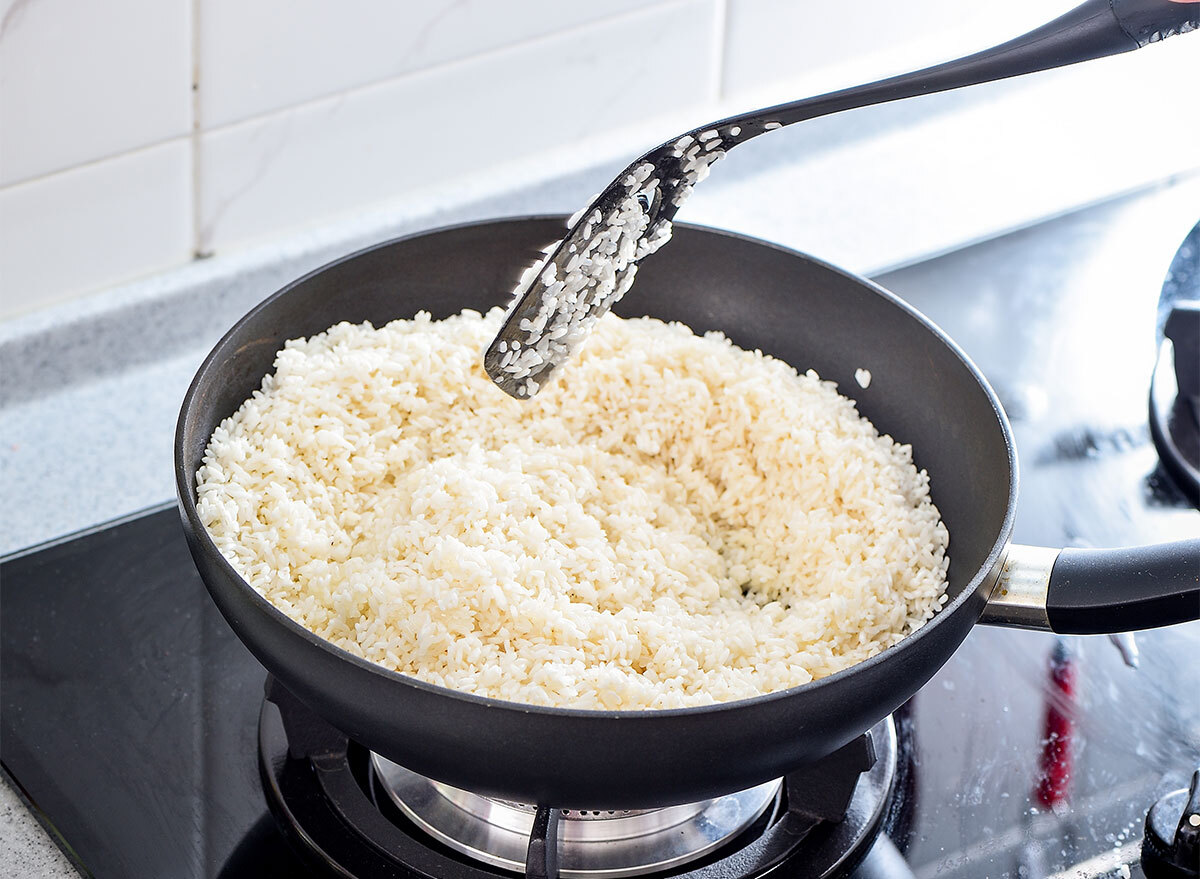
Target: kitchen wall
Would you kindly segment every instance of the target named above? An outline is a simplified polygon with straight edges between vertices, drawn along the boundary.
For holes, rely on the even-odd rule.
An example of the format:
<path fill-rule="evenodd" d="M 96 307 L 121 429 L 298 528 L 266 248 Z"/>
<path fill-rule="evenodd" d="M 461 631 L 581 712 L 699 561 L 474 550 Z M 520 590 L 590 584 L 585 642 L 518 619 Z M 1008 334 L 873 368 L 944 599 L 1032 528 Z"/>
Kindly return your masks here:
<path fill-rule="evenodd" d="M 608 0 L 604 4 L 551 0 L 341 0 L 0 0 L 0 319 L 94 290 L 403 199 L 447 202 L 518 165 L 548 174 L 601 141 L 615 155 L 646 146 L 647 124 L 693 124 L 731 109 L 795 97 L 945 58 L 1003 39 L 1073 4 L 1068 0 L 1019 0 L 983 5 L 944 0 L 859 0 L 851 6 L 826 0 Z"/>

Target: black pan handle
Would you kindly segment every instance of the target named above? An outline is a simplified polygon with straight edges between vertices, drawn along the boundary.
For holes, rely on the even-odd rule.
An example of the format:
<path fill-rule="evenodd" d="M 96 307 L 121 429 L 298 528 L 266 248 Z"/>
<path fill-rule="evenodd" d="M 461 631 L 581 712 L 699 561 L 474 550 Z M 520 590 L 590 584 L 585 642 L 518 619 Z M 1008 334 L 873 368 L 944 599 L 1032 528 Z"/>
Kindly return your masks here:
<path fill-rule="evenodd" d="M 1037 29 L 993 48 L 915 72 L 903 74 L 872 83 L 755 111 L 746 117 L 770 119 L 784 125 L 850 109 L 973 85 L 1063 66 L 1130 51 L 1167 37 L 1200 29 L 1200 0 L 1087 0 L 1079 6 Z M 724 126 L 743 117 L 731 117 L 711 127 Z"/>
<path fill-rule="evenodd" d="M 1063 549 L 1051 572 L 1046 606 L 1050 627 L 1056 632 L 1067 634 L 1091 634 L 1138 630 L 1200 619 L 1200 539 L 1179 542 L 1121 549 Z"/>
<path fill-rule="evenodd" d="M 997 569 L 990 599 L 980 618 L 981 623 L 1042 630 L 1065 634 L 1093 634 L 1126 632 L 1200 620 L 1200 538 L 1170 543 L 1119 549 L 1050 549 L 1012 544 Z"/>

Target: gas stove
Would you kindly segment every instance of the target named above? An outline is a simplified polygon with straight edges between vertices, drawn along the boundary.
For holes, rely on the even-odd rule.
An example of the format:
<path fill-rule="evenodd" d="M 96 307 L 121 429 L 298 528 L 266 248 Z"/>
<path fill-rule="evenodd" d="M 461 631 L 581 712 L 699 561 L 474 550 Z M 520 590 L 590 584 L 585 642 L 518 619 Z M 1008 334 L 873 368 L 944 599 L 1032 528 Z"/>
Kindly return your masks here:
<path fill-rule="evenodd" d="M 951 661 L 902 710 L 828 758 L 777 781 L 700 803 L 626 812 L 594 811 L 569 802 L 552 809 L 489 798 L 419 776 L 349 741 L 268 676 L 220 618 L 192 565 L 173 505 L 163 507 L 2 560 L 0 753 L 6 773 L 76 865 L 93 876 L 354 876 L 365 877 L 612 876 L 947 877 L 1164 875 L 1140 864 L 1147 813 L 1161 800 L 1151 824 L 1170 837 L 1200 758 L 1200 699 L 1200 623 L 1115 638 L 1074 638 L 977 627 Z M 1146 414 L 1148 389 L 1166 320 L 1155 319 L 1163 275 L 1187 227 L 1146 221 L 1158 210 L 1152 197 L 1099 207 L 893 273 L 878 280 L 928 313 L 976 359 L 1010 412 L 1021 456 L 1022 494 L 1016 541 L 1044 545 L 1121 545 L 1200 534 L 1200 517 L 1171 467 L 1160 464 Z M 1173 362 L 1186 360 L 1173 338 Z"/>
<path fill-rule="evenodd" d="M 469 879 L 517 875 L 570 878 L 683 875 L 697 879 L 764 875 L 776 869 L 796 878 L 843 875 L 864 860 L 884 830 L 893 838 L 906 838 L 904 799 L 911 780 L 911 728 L 905 711 L 878 724 L 866 734 L 823 759 L 775 781 L 705 801 L 638 810 L 556 809 L 487 797 L 427 779 L 354 744 L 271 679 L 259 724 L 260 766 L 267 798 L 281 828 L 311 863 L 354 875 L 409 875 Z"/>

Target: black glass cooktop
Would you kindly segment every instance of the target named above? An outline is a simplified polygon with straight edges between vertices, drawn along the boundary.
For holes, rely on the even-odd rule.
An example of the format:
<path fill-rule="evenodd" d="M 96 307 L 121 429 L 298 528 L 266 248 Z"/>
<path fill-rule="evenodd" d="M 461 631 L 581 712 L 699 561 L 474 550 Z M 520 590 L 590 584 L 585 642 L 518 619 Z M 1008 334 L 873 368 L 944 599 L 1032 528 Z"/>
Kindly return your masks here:
<path fill-rule="evenodd" d="M 262 790 L 257 761 L 257 725 L 266 675 L 215 611 L 193 567 L 174 507 L 149 512 L 0 562 L 0 758 L 7 773 L 76 864 L 95 877 L 210 877 L 310 875 L 273 824 Z M 1118 865 L 1134 861 L 1146 809 L 1162 793 L 1183 786 L 1200 760 L 1200 623 L 1138 635 L 1136 671 L 1105 636 L 1074 638 L 978 627 L 948 665 L 919 693 L 911 707 L 915 742 L 907 849 L 888 875 L 956 877 L 1047 876 L 1085 862 L 1091 876 L 1120 875 Z M 1159 470 L 1145 420 L 1158 284 L 1128 285 L 1131 274 L 1104 270 L 1111 261 L 1130 258 L 1102 246 L 1115 229 L 1133 229 L 1130 205 L 1117 203 L 888 275 L 882 281 L 931 315 L 975 358 L 1010 410 L 1021 456 L 1022 481 L 1016 541 L 1048 545 L 1120 545 L 1196 536 L 1200 518 Z M 1161 279 L 1172 249 L 1146 277 Z M 1053 752 L 1056 772 L 1049 782 L 1042 772 Z"/>
<path fill-rule="evenodd" d="M 0 745 L 4 765 L 78 863 L 96 877 L 259 876 L 254 860 L 303 876 L 281 837 L 274 834 L 258 778 L 256 728 L 266 674 L 217 613 L 192 565 L 174 506 L 88 533 L 2 564 Z"/>

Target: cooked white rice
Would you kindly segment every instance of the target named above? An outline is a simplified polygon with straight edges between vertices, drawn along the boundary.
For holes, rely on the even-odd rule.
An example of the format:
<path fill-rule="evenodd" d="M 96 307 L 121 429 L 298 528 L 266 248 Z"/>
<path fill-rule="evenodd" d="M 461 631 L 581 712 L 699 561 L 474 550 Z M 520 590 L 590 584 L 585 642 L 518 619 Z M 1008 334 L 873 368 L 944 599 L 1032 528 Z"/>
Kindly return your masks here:
<path fill-rule="evenodd" d="M 340 324 L 319 335 L 287 343 L 259 391 L 215 431 L 198 474 L 198 510 L 219 549 L 252 586 L 296 621 L 349 652 L 437 685 L 518 702 L 596 709 L 665 708 L 739 699 L 803 684 L 862 661 L 916 630 L 944 603 L 948 535 L 908 448 L 880 435 L 832 385 L 759 353 L 742 351 L 717 334 L 699 337 L 682 325 L 606 316 L 555 385 L 525 402 L 510 398 L 490 383 L 478 356 L 503 317 L 498 308 L 485 318 L 471 311 L 437 323 L 424 314 L 382 327 Z"/>

